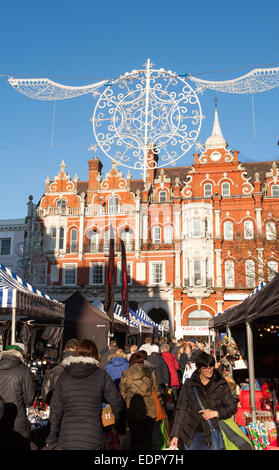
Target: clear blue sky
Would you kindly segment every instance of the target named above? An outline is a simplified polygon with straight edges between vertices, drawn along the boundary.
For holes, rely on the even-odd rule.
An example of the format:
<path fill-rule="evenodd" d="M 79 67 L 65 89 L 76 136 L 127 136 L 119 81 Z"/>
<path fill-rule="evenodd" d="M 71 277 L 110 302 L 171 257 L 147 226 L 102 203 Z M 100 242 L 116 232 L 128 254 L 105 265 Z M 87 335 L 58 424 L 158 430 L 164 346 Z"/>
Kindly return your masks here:
<path fill-rule="evenodd" d="M 278 32 L 279 0 L 214 1 L 158 0 L 127 1 L 95 0 L 24 1 L 2 2 L 0 21 L 0 73 L 17 77 L 48 77 L 60 83 L 71 85 L 85 85 L 101 79 L 107 79 L 142 67 L 148 57 L 157 66 L 179 73 L 191 73 L 205 79 L 224 80 L 237 77 L 250 71 L 252 66 L 279 65 L 279 36 Z M 73 178 L 76 172 L 82 181 L 88 178 L 88 147 L 94 143 L 91 121 L 95 100 L 89 96 L 58 102 L 56 106 L 55 127 L 51 147 L 53 103 L 32 100 L 18 93 L 8 85 L 7 77 L 0 77 L 0 122 L 1 198 L 0 219 L 19 218 L 26 216 L 28 196 L 32 194 L 36 203 L 43 194 L 46 176 L 54 177 L 58 172 L 60 162 L 64 158 L 68 172 Z M 207 91 L 200 97 L 203 113 L 206 117 L 203 122 L 199 140 L 203 143 L 211 132 L 214 108 L 214 97 L 218 98 L 219 116 L 222 130 L 230 148 L 239 150 L 241 161 L 279 160 L 279 88 L 270 92 L 257 94 L 254 99 L 255 107 L 256 138 L 254 138 L 251 99 L 250 95 L 228 95 Z M 190 150 L 189 154 L 176 163 L 180 166 L 192 164 L 194 151 Z M 111 162 L 100 151 L 97 155 L 104 163 L 104 173 Z M 123 168 L 124 176 L 128 172 Z"/>

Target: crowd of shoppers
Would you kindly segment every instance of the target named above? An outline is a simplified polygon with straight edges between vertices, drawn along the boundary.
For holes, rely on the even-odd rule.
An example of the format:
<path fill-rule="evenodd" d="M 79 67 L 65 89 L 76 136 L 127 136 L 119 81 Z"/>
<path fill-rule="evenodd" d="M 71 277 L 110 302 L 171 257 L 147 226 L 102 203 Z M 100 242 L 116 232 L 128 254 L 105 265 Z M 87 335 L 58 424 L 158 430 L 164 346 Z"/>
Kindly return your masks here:
<path fill-rule="evenodd" d="M 184 449 L 195 449 L 210 448 L 210 434 L 207 421 L 230 417 L 236 412 L 235 400 L 226 381 L 215 367 L 213 356 L 205 352 L 207 345 L 192 338 L 188 341 L 174 339 L 168 342 L 165 337 L 153 341 L 148 337 L 140 347 L 136 345 L 127 345 L 121 350 L 115 341 L 111 341 L 106 350 L 99 353 L 94 342 L 88 339 L 80 341 L 73 339 L 66 342 L 61 362 L 46 373 L 40 397 L 50 405 L 49 430 L 44 449 L 79 450 L 101 450 L 105 448 L 101 415 L 105 405 L 110 405 L 115 421 L 115 429 L 122 436 L 121 443 L 124 448 L 134 450 L 158 450 L 158 426 L 155 396 L 166 415 L 172 438 L 171 445 L 178 446 L 182 443 Z M 32 404 L 35 394 L 31 372 L 25 363 L 25 353 L 23 345 L 18 344 L 9 347 L 0 355 L 0 448 L 32 448 L 29 423 L 26 416 L 26 408 Z M 188 364 L 195 364 L 196 370 L 184 384 L 182 378 Z M 204 404 L 205 409 L 201 411 L 192 387 L 196 387 Z"/>

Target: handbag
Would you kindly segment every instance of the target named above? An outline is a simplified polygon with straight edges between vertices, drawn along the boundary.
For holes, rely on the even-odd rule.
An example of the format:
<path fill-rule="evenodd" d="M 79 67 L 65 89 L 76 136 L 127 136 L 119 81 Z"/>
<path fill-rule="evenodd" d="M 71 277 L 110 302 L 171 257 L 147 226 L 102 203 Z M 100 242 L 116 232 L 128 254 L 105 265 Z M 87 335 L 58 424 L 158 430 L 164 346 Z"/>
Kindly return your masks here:
<path fill-rule="evenodd" d="M 167 418 L 167 416 L 160 402 L 156 392 L 153 389 L 152 391 L 152 396 L 154 401 L 156 412 L 156 421 L 160 421 L 166 418 Z"/>
<path fill-rule="evenodd" d="M 210 450 L 225 450 L 225 447 L 223 439 L 222 434 L 219 428 L 214 428 L 213 424 L 212 424 L 211 420 L 207 420 L 208 425 L 210 429 L 211 435 L 211 441 Z M 201 401 L 196 387 L 193 387 L 193 389 L 200 407 L 201 409 L 205 409 L 205 408 Z"/>
<path fill-rule="evenodd" d="M 243 432 L 237 424 L 232 417 L 225 420 L 219 420 L 218 424 L 221 431 L 225 446 L 225 450 L 254 450 L 252 443 L 250 440 Z"/>
<path fill-rule="evenodd" d="M 113 413 L 112 412 L 111 406 L 108 404 L 102 409 L 102 423 L 103 427 L 106 427 L 115 424 L 115 417 Z"/>

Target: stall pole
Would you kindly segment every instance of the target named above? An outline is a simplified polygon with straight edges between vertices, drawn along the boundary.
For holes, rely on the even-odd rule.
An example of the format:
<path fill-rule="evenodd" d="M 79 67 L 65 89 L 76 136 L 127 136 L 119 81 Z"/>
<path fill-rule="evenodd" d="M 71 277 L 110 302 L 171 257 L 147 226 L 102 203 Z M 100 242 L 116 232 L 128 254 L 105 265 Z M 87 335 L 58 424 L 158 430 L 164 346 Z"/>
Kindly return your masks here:
<path fill-rule="evenodd" d="M 232 340 L 231 331 L 230 329 L 227 325 L 227 334 L 229 343 L 231 344 L 231 338 Z M 233 368 L 232 364 L 230 364 L 229 369 L 230 376 L 233 377 Z"/>
<path fill-rule="evenodd" d="M 248 359 L 248 365 L 249 381 L 250 399 L 250 403 L 252 422 L 256 422 L 256 410 L 255 387 L 255 376 L 254 359 L 253 336 L 252 329 L 250 323 L 246 322 L 246 335 L 247 339 Z"/>
<path fill-rule="evenodd" d="M 12 345 L 15 344 L 15 340 L 16 326 L 16 309 L 14 306 L 12 309 L 12 317 L 11 334 L 11 343 Z"/>

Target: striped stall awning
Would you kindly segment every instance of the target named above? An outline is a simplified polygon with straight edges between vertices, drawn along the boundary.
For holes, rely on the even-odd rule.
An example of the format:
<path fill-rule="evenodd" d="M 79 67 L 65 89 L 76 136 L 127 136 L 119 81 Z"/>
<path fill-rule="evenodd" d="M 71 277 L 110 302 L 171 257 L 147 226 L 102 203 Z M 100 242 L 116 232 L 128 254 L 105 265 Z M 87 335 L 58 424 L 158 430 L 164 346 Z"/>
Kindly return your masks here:
<path fill-rule="evenodd" d="M 34 287 L 22 279 L 8 268 L 2 264 L 0 264 L 0 308 L 5 310 L 15 308 L 19 312 L 33 315 L 39 317 L 64 318 L 64 312 L 65 306 L 48 295 Z"/>

